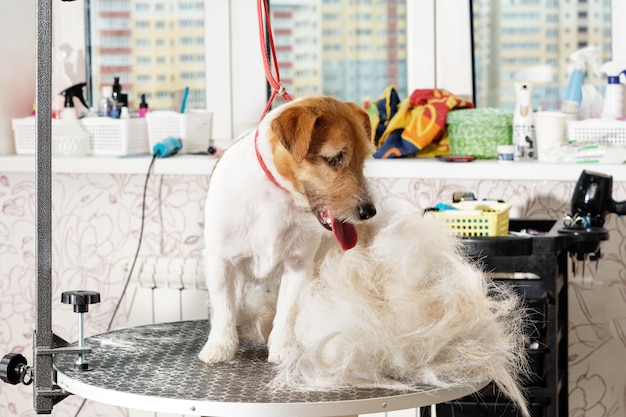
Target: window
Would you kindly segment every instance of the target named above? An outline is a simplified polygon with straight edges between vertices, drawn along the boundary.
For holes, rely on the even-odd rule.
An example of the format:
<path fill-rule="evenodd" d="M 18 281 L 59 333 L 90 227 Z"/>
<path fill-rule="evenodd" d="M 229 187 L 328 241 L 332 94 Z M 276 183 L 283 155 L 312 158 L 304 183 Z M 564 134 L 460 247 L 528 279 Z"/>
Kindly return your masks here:
<path fill-rule="evenodd" d="M 468 0 L 448 0 L 444 8 L 435 0 L 423 0 L 418 7 L 407 1 L 408 32 L 407 43 L 408 51 L 416 50 L 415 39 L 433 39 L 433 43 L 429 45 L 423 41 L 419 43 L 420 53 L 419 59 L 408 54 L 408 64 L 409 89 L 437 86 L 471 99 L 476 85 L 477 99 L 481 99 L 479 89 L 483 89 L 483 99 L 488 99 L 489 105 L 498 105 L 499 95 L 514 91 L 509 87 L 498 87 L 494 84 L 489 88 L 480 85 L 480 78 L 491 72 L 495 81 L 500 70 L 499 65 L 479 65 L 478 50 L 473 60 L 472 49 L 480 46 L 472 44 L 472 28 L 474 42 L 482 42 L 483 54 L 490 50 L 488 46 L 490 34 L 494 37 L 494 45 L 499 43 L 499 36 L 474 24 Z M 626 61 L 626 26 L 622 22 L 626 21 L 626 3 L 620 0 L 595 0 L 579 7 L 590 7 L 587 19 L 587 27 L 599 27 L 598 22 L 602 21 L 611 23 L 602 30 L 588 32 L 589 39 L 581 39 L 575 24 L 577 13 L 561 13 L 563 19 L 545 26 L 551 28 L 550 38 L 541 39 L 539 43 L 555 43 L 552 35 L 556 34 L 560 40 L 557 44 L 560 51 L 545 59 L 545 64 L 552 67 L 561 67 L 564 74 L 558 76 L 567 79 L 570 65 L 563 64 L 561 55 L 564 50 L 575 51 L 581 44 L 596 45 L 601 43 L 604 56 Z M 503 15 L 513 20 L 516 14 L 522 23 L 529 13 L 559 13 L 560 7 L 566 6 L 577 7 L 578 1 L 542 0 L 539 4 L 528 8 L 517 3 L 514 14 L 501 9 Z M 473 6 L 491 4 L 496 6 L 505 5 L 502 1 L 473 0 Z M 565 88 L 559 83 L 550 87 L 558 90 Z M 476 64 L 476 82 L 472 73 L 473 63 Z M 592 35 L 597 37 L 602 36 L 605 40 L 590 39 Z M 537 102 L 534 107 L 541 107 L 545 104 Z M 518 51 L 519 56 L 531 55 Z M 495 24 L 504 22 L 500 19 L 493 22 Z M 550 89 L 550 95 L 554 96 L 554 89 Z M 570 41 L 566 34 L 573 35 Z M 452 7 L 456 13 L 448 12 Z M 455 31 L 450 31 L 449 27 L 454 27 Z M 592 20 L 591 7 L 594 11 Z M 542 57 L 542 53 L 534 56 Z"/>
<path fill-rule="evenodd" d="M 114 76 L 119 76 L 122 81 L 122 89 L 129 94 L 129 107 L 134 110 L 138 107 L 140 95 L 145 94 L 153 100 L 149 104 L 151 109 L 166 109 L 172 106 L 171 95 L 189 86 L 192 91 L 189 108 L 206 108 L 205 98 L 204 62 L 203 58 L 178 60 L 179 56 L 190 57 L 204 57 L 204 19 L 198 19 L 198 15 L 203 16 L 204 1 L 186 1 L 176 0 L 168 2 L 108 0 L 91 0 L 91 44 L 93 68 L 92 83 L 94 103 L 100 99 L 102 87 L 112 85 Z M 166 67 L 168 61 L 173 63 L 169 69 L 172 77 L 163 77 L 156 74 L 152 62 L 156 63 L 159 68 Z M 162 94 L 165 89 L 170 94 Z"/>
<path fill-rule="evenodd" d="M 181 81 L 180 74 L 192 75 L 197 105 L 214 111 L 213 137 L 226 142 L 257 123 L 260 110 L 265 104 L 267 92 L 258 43 L 255 0 L 228 1 L 224 0 L 187 1 L 173 0 L 78 0 L 73 2 L 54 2 L 54 41 L 56 45 L 70 45 L 67 66 L 77 69 L 71 76 L 74 82 L 85 81 L 84 69 L 78 61 L 85 53 L 81 29 L 74 23 L 83 19 L 86 1 L 91 4 L 92 49 L 131 51 L 140 48 L 139 55 L 151 59 L 155 66 L 143 65 L 154 85 L 137 87 L 138 68 L 131 69 L 137 62 L 129 52 L 127 61 L 91 60 L 97 65 L 108 62 L 101 72 L 93 71 L 94 101 L 101 95 L 98 87 L 112 83 L 112 76 L 119 75 L 133 102 L 143 93 L 149 98 L 151 108 L 157 108 L 171 98 L 172 92 L 192 84 L 191 80 Z M 386 28 L 372 28 L 372 37 L 383 38 L 386 33 L 396 33 L 399 39 L 394 50 L 382 43 L 373 45 L 372 54 L 397 53 L 391 65 L 397 73 L 398 84 L 404 82 L 403 95 L 417 88 L 441 87 L 465 98 L 473 98 L 472 42 L 470 0 L 371 1 L 322 0 L 314 6 L 302 1 L 289 3 L 304 6 L 315 16 L 325 16 L 323 26 L 319 18 L 309 19 L 296 15 L 290 18 L 273 16 L 273 28 L 302 32 L 312 43 L 303 43 L 279 56 L 285 78 L 291 78 L 300 73 L 315 81 L 301 86 L 297 94 L 319 94 L 320 78 L 342 95 L 348 83 L 354 98 L 360 101 L 365 95 L 377 96 L 383 86 L 391 83 L 389 79 L 382 79 L 368 92 L 358 90 L 350 84 L 380 71 L 372 64 L 347 78 L 338 69 L 347 66 L 341 46 L 341 38 L 370 28 L 349 20 L 340 25 L 343 7 L 347 4 L 356 10 L 347 15 L 370 14 L 370 24 L 388 22 L 396 25 L 391 32 Z M 506 65 L 547 66 L 560 69 L 557 77 L 566 78 L 567 68 L 560 57 L 564 50 L 574 50 L 581 44 L 602 44 L 602 54 L 626 58 L 626 2 L 620 0 L 576 1 L 541 0 L 530 4 L 515 0 L 516 7 L 502 13 L 508 32 L 529 30 L 537 25 L 524 25 L 528 18 L 545 21 L 543 32 L 519 35 L 541 38 L 533 41 L 546 53 L 532 55 L 530 50 L 518 49 L 519 63 L 512 62 L 518 55 L 506 56 Z M 154 29 L 157 21 L 165 22 L 165 28 L 157 31 L 136 31 L 133 24 L 119 19 L 98 19 L 99 13 L 136 15 L 139 20 L 151 22 Z M 579 9 L 587 12 L 587 34 L 579 34 L 576 24 Z M 503 86 L 484 90 L 492 99 L 513 89 Z M 396 7 L 395 18 L 389 19 L 377 15 L 378 9 Z M 474 41 L 481 42 L 490 32 L 474 25 Z M 559 97 L 561 85 L 546 86 L 546 96 Z M 200 38 L 204 40 L 179 47 L 179 37 Z M 178 56 L 198 55 L 201 59 L 178 62 Z M 579 7 L 567 13 L 561 13 L 561 7 Z M 307 63 L 323 61 L 323 65 L 300 66 Z M 507 69 L 503 72 L 510 78 L 516 71 Z M 204 27 L 199 29 L 196 22 L 203 17 Z M 506 36 L 499 31 L 491 34 L 496 38 Z M 490 0 L 494 5 L 512 3 Z M 320 33 L 321 37 L 309 35 L 308 31 Z M 476 79 L 477 91 L 484 88 Z M 196 74 L 205 71 L 203 81 Z M 540 58 L 540 63 L 532 61 L 529 57 Z M 289 8 L 288 1 L 282 0 L 285 8 Z M 178 64 L 186 67 L 174 71 Z M 170 35 L 179 30 L 178 38 Z M 280 4 L 271 9 L 275 14 Z"/>
<path fill-rule="evenodd" d="M 283 70 L 295 73 L 295 77 L 282 77 L 283 83 L 292 96 L 298 97 L 313 94 L 330 95 L 342 100 L 360 102 L 367 98 L 377 99 L 389 85 L 395 85 L 404 99 L 407 95 L 406 58 L 406 6 L 404 1 L 392 2 L 374 5 L 372 1 L 364 0 L 353 2 L 325 1 L 319 4 L 286 0 L 271 0 L 272 27 L 281 29 L 275 40 L 276 44 L 296 54 L 280 54 L 279 67 L 283 76 Z"/>
<path fill-rule="evenodd" d="M 610 31 L 611 22 L 599 19 L 591 20 L 588 12 L 595 11 L 603 15 L 610 12 L 610 5 L 600 5 L 584 2 L 561 3 L 557 6 L 550 4 L 549 9 L 543 1 L 526 8 L 526 2 L 496 2 L 489 0 L 472 0 L 472 13 L 474 36 L 475 97 L 477 106 L 513 109 L 516 101 L 512 86 L 517 82 L 530 82 L 533 86 L 533 103 L 537 109 L 559 110 L 567 85 L 572 62 L 568 57 L 578 49 L 590 46 L 596 47 L 598 64 L 610 60 L 611 38 L 588 32 L 588 24 L 602 29 L 599 33 Z M 604 76 L 596 76 L 589 71 L 586 82 L 592 83 L 602 90 Z M 499 28 L 498 42 L 494 42 L 494 28 Z M 565 24 L 571 31 L 557 31 Z M 560 24 L 559 16 L 571 16 Z M 550 36 L 540 36 L 544 31 Z M 512 63 L 514 57 L 518 62 Z M 537 18 L 542 15 L 546 18 Z"/>

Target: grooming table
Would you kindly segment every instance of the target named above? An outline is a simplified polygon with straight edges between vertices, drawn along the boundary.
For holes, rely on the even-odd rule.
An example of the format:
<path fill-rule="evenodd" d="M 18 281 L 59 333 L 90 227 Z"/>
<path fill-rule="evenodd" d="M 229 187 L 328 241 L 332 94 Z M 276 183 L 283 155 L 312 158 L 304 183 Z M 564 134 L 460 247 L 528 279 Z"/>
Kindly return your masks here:
<path fill-rule="evenodd" d="M 402 391 L 390 389 L 349 389 L 334 391 L 299 391 L 287 389 L 272 391 L 267 386 L 274 376 L 274 367 L 267 363 L 267 350 L 263 347 L 242 344 L 233 362 L 227 364 L 207 365 L 196 357 L 206 340 L 209 327 L 208 321 L 200 320 L 151 325 L 119 330 L 87 338 L 84 343 L 93 349 L 87 356 L 90 371 L 74 371 L 75 354 L 55 355 L 54 366 L 57 371 L 57 383 L 62 389 L 87 399 L 118 406 L 158 412 L 223 417 L 313 417 L 354 415 L 420 407 L 455 399 L 468 395 L 485 386 L 489 381 L 477 385 L 443 389 L 417 386 L 415 391 Z"/>

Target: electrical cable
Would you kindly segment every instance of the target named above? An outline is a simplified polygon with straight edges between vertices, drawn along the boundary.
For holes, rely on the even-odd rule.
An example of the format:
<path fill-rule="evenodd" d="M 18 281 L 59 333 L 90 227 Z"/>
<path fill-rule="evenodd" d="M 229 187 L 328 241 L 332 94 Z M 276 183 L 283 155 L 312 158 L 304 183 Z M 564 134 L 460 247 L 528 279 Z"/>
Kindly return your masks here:
<path fill-rule="evenodd" d="M 142 241 L 145 222 L 145 216 L 147 188 L 151 172 L 157 155 L 153 155 L 153 156 L 149 166 L 143 190 L 141 224 L 136 252 L 121 294 L 119 298 L 107 328 L 107 332 L 111 330 L 114 320 L 121 305 L 123 299 L 127 291 L 140 250 Z"/>
<path fill-rule="evenodd" d="M 142 209 L 140 229 L 137 247 L 133 260 L 126 279 L 124 285 L 122 292 L 119 298 L 106 330 L 107 332 L 111 330 L 115 318 L 118 312 L 128 288 L 140 250 L 143 236 L 145 221 L 145 219 L 147 188 L 150 176 L 153 169 L 154 163 L 158 155 L 154 154 L 150 163 L 147 173 L 143 189 L 142 202 Z M 84 406 L 87 399 L 84 399 L 74 415 L 74 417 L 78 417 Z"/>

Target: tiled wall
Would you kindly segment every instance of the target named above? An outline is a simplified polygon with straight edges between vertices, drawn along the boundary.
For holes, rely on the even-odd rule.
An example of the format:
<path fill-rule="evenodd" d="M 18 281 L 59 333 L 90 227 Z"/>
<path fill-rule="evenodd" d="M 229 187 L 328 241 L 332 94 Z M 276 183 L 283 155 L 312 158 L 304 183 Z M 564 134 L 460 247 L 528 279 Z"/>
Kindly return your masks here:
<path fill-rule="evenodd" d="M 53 301 L 53 332 L 70 341 L 76 340 L 77 320 L 70 307 L 60 304 L 60 292 L 75 289 L 94 289 L 102 294 L 102 303 L 91 308 L 87 316 L 87 336 L 105 331 L 123 287 L 129 262 L 136 251 L 141 219 L 142 199 L 145 177 L 141 175 L 105 174 L 86 175 L 54 174 L 53 182 Z M 626 414 L 626 226 L 626 220 L 609 214 L 607 225 L 612 238 L 603 244 L 604 257 L 598 264 L 587 263 L 584 270 L 579 266 L 569 284 L 570 306 L 570 416 L 621 416 Z M 0 355 L 10 352 L 21 352 L 32 362 L 32 337 L 35 319 L 35 182 L 33 174 L 0 173 Z M 412 210 L 419 216 L 423 209 L 440 201 L 447 202 L 454 191 L 472 191 L 480 198 L 499 198 L 514 204 L 513 217 L 555 219 L 567 212 L 574 182 L 542 181 L 503 181 L 392 179 L 374 179 L 371 186 L 379 200 L 379 209 Z M 157 255 L 172 257 L 200 256 L 204 223 L 203 210 L 208 178 L 202 176 L 167 175 L 151 177 L 147 189 L 145 230 L 140 256 Z M 0 417 L 32 415 L 32 387 L 0 385 Z M 80 417 L 126 415 L 125 410 L 88 401 Z M 53 413 L 58 416 L 73 416 L 82 399 L 70 397 L 56 406 Z M 614 185 L 614 199 L 626 200 L 626 187 L 622 183 Z M 126 323 L 126 314 L 123 308 L 113 327 L 123 327 Z"/>

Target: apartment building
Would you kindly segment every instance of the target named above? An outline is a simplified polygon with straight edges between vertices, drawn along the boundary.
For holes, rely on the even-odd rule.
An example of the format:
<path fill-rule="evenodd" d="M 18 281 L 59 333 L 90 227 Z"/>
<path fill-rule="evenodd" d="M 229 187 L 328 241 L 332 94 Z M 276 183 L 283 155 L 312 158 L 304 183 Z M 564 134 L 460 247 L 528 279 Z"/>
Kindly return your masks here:
<path fill-rule="evenodd" d="M 407 95 L 406 0 L 273 0 L 270 4 L 274 37 L 282 82 L 294 97 L 321 94 L 331 95 L 344 100 L 360 101 L 367 97 L 375 98 L 389 85 L 395 85 L 403 97 Z M 598 62 L 609 61 L 611 51 L 610 0 L 473 0 L 472 5 L 476 105 L 481 106 L 512 108 L 515 102 L 514 82 L 529 82 L 533 84 L 535 107 L 545 109 L 559 108 L 573 63 L 567 58 L 576 50 L 589 46 L 598 46 Z M 204 55 L 203 0 L 99 0 L 92 2 L 92 22 L 93 84 L 96 98 L 102 86 L 112 84 L 113 76 L 119 76 L 125 90 L 130 92 L 131 107 L 137 107 L 139 94 L 146 94 L 152 108 L 175 108 L 178 91 L 190 86 L 190 106 L 203 108 L 205 101 L 204 67 L 209 64 Z M 588 80 L 602 89 L 602 78 L 590 73 Z"/>
<path fill-rule="evenodd" d="M 611 6 L 609 0 L 592 1 L 588 0 L 473 0 L 473 21 L 476 99 L 479 107 L 499 107 L 512 109 L 516 100 L 514 88 L 514 82 L 527 82 L 533 85 L 534 106 L 538 109 L 559 109 L 574 62 L 569 59 L 570 55 L 579 49 L 592 46 L 597 47 L 597 59 L 599 64 L 611 59 Z M 590 71 L 587 81 L 601 88 L 605 77 L 595 75 Z"/>

